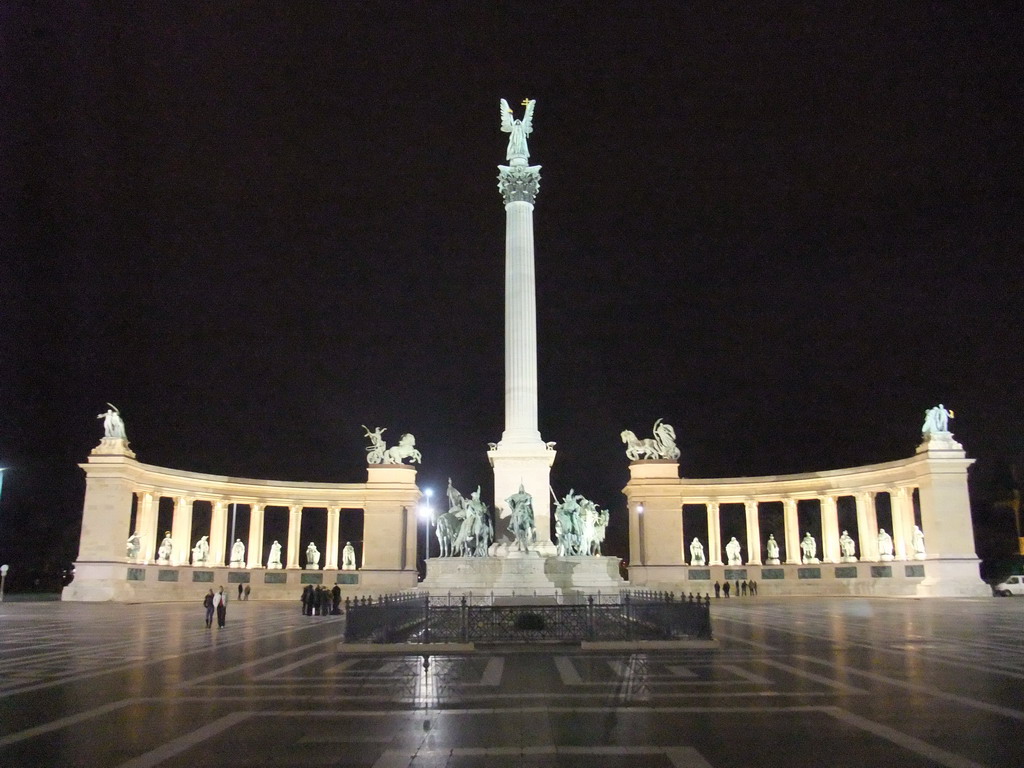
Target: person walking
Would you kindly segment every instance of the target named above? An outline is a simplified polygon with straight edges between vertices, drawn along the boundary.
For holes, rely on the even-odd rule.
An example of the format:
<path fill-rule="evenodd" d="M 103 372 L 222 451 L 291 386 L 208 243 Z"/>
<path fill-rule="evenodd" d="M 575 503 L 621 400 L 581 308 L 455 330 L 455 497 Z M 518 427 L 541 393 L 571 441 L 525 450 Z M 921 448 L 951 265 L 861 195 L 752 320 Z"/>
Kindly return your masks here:
<path fill-rule="evenodd" d="M 244 590 L 244 600 L 247 601 L 249 600 L 251 591 L 251 586 L 248 584 L 246 584 Z"/>
<path fill-rule="evenodd" d="M 724 597 L 729 599 L 730 594 L 731 584 L 729 581 L 725 581 L 723 587 Z"/>
<path fill-rule="evenodd" d="M 241 601 L 243 596 L 243 584 L 239 581 L 238 588 L 238 600 Z"/>
<path fill-rule="evenodd" d="M 720 598 L 721 586 L 720 584 L 717 580 L 714 585 L 715 596 L 717 600 L 718 599 Z"/>
<path fill-rule="evenodd" d="M 747 596 L 748 592 L 748 584 L 746 580 L 744 580 L 741 584 L 741 590 L 742 596 Z"/>
<path fill-rule="evenodd" d="M 211 629 L 214 612 L 214 593 L 211 587 L 203 601 L 203 605 L 205 610 L 205 626 Z"/>
<path fill-rule="evenodd" d="M 221 586 L 218 593 L 213 597 L 213 603 L 216 611 L 218 628 L 222 628 L 225 626 L 226 616 L 226 607 L 227 597 L 224 591 L 224 587 Z"/>

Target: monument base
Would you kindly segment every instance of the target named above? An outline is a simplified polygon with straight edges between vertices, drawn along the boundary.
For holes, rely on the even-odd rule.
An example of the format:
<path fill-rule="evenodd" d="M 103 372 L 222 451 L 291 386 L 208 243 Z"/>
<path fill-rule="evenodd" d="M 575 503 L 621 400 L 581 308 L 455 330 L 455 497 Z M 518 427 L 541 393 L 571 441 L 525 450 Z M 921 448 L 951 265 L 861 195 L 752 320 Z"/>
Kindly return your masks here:
<path fill-rule="evenodd" d="M 630 586 L 619 574 L 619 557 L 542 557 L 534 555 L 522 557 L 450 558 L 434 558 L 427 561 L 427 576 L 419 588 L 433 595 L 462 594 L 493 594 L 497 596 L 534 596 L 543 597 L 605 593 L 615 593 Z"/>

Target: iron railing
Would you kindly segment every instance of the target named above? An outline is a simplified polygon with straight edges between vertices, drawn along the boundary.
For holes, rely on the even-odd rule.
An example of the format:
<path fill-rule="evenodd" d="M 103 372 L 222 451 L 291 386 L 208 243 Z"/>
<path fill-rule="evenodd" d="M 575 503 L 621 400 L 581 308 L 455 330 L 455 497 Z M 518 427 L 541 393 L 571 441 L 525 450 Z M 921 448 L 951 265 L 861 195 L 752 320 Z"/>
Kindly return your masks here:
<path fill-rule="evenodd" d="M 607 640 L 630 641 L 636 640 L 711 639 L 710 598 L 677 596 L 666 592 L 624 592 L 615 603 L 601 603 L 589 595 L 584 603 L 553 605 L 498 605 L 482 601 L 476 603 L 468 596 L 439 600 L 412 593 L 346 601 L 345 642 L 497 643 L 572 642 Z"/>

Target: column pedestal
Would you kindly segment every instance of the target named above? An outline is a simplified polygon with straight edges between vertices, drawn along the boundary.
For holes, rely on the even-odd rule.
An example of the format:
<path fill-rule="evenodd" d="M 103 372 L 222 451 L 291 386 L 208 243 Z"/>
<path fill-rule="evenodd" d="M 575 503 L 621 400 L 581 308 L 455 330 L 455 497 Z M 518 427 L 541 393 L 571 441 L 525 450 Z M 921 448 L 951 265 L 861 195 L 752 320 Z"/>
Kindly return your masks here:
<path fill-rule="evenodd" d="M 547 557 L 557 554 L 551 531 L 551 511 L 550 470 L 557 452 L 546 448 L 543 442 L 530 444 L 499 444 L 496 450 L 488 451 L 488 459 L 494 471 L 495 490 L 494 495 L 495 521 L 507 526 L 507 521 L 500 521 L 500 511 L 506 507 L 505 499 L 518 492 L 520 483 L 532 497 L 537 541 L 535 550 L 541 555 Z M 502 532 L 496 530 L 496 537 Z"/>

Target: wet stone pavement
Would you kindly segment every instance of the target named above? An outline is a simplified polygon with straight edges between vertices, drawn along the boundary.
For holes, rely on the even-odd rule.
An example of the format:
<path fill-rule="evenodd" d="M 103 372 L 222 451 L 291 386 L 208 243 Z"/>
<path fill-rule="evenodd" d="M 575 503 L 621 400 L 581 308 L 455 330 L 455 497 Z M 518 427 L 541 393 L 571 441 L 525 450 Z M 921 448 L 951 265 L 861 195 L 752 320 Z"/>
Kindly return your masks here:
<path fill-rule="evenodd" d="M 205 629 L 202 605 L 0 603 L 0 768 L 31 766 L 213 767 L 496 768 L 507 766 L 614 768 L 737 768 L 741 766 L 897 766 L 1006 767 L 1024 764 L 1024 599 L 929 600 L 793 598 L 740 598 L 713 602 L 711 614 L 720 649 L 632 653 L 589 653 L 565 646 L 484 648 L 467 655 L 424 658 L 404 655 L 353 655 L 340 643 L 343 617 L 303 617 L 296 604 L 231 602 L 225 629 Z"/>

